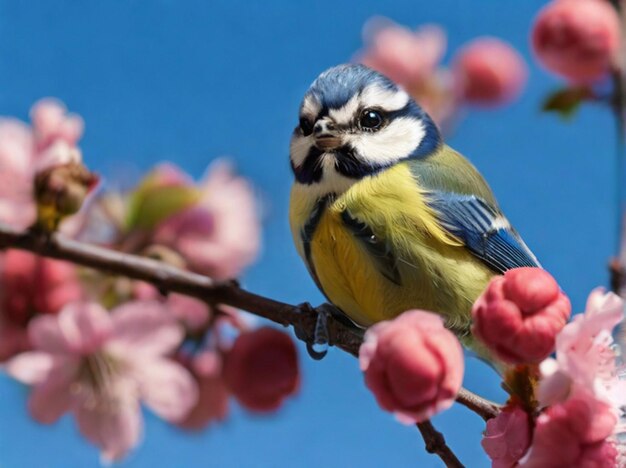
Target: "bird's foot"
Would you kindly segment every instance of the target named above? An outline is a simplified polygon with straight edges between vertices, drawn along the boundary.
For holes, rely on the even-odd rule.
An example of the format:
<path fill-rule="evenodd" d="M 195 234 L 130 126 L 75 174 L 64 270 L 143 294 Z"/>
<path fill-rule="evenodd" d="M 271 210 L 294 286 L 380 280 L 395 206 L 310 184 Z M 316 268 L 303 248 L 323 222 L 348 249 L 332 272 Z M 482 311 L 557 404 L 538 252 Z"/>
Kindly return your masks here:
<path fill-rule="evenodd" d="M 305 342 L 307 347 L 307 351 L 311 358 L 316 360 L 320 360 L 324 358 L 328 351 L 330 338 L 328 328 L 328 318 L 332 317 L 342 322 L 348 321 L 341 311 L 333 305 L 326 303 L 314 308 L 308 303 L 304 303 L 297 306 L 298 310 L 304 313 L 316 312 L 316 321 L 314 331 L 312 335 L 307 331 L 296 328 L 296 336 Z"/>

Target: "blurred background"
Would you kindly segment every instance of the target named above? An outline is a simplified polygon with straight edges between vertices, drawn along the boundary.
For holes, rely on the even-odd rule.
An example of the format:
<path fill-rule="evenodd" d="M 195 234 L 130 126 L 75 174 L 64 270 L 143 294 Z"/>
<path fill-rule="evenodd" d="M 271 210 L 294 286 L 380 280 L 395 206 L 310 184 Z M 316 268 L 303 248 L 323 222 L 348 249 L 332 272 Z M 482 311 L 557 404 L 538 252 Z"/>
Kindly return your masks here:
<path fill-rule="evenodd" d="M 531 23 L 544 1 L 491 0 L 420 2 L 414 0 L 289 2 L 285 1 L 159 1 L 91 2 L 34 0 L 28 3 L 0 1 L 0 115 L 13 115 L 27 121 L 29 107 L 40 97 L 56 96 L 86 120 L 86 133 L 80 144 L 87 165 L 115 186 L 126 187 L 157 162 L 171 160 L 199 179 L 212 159 L 227 154 L 257 189 L 265 210 L 262 255 L 242 279 L 246 289 L 290 303 L 323 301 L 293 247 L 287 221 L 288 195 L 292 177 L 288 161 L 288 144 L 301 97 L 315 77 L 327 67 L 350 60 L 363 45 L 362 27 L 370 17 L 380 14 L 412 29 L 423 23 L 438 23 L 448 34 L 447 61 L 454 50 L 475 36 L 492 35 L 511 43 L 527 61 L 530 81 L 515 104 L 494 110 L 468 109 L 447 142 L 471 159 L 489 181 L 505 212 L 541 261 L 572 299 L 575 311 L 582 311 L 588 291 L 607 282 L 607 262 L 616 247 L 614 124 L 607 107 L 585 106 L 569 123 L 539 111 L 544 97 L 559 86 L 559 81 L 540 69 L 532 58 L 529 41 Z M 335 349 L 321 363 L 310 360 L 300 345 L 303 379 L 301 390 L 281 411 L 268 417 L 251 416 L 234 405 L 228 420 L 199 433 L 183 433 L 146 413 L 145 442 L 119 466 L 237 466 L 308 467 L 442 466 L 439 459 L 426 453 L 416 428 L 399 425 L 392 416 L 381 411 L 363 384 L 356 360 Z M 31 421 L 26 410 L 27 388 L 0 374 L 0 467 L 98 467 L 98 450 L 83 441 L 68 415 L 50 428 Z M 433 419 L 461 460 L 472 466 L 489 465 L 479 443 L 484 424 L 478 417 L 457 405 Z M 500 402 L 504 396 L 495 373 L 476 360 L 468 360 L 465 387 Z"/>

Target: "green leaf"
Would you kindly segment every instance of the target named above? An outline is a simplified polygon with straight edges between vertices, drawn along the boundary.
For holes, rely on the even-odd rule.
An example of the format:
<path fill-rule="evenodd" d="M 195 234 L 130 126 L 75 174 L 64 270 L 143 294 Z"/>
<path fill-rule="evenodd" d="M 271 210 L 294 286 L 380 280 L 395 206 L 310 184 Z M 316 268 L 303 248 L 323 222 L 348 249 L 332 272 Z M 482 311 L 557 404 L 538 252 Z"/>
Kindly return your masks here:
<path fill-rule="evenodd" d="M 549 112 L 555 112 L 563 119 L 568 120 L 572 118 L 580 106 L 580 104 L 586 100 L 591 100 L 594 96 L 590 88 L 581 86 L 582 87 L 564 88 L 552 93 L 545 99 L 542 105 L 542 111 Z"/>
<path fill-rule="evenodd" d="M 200 197 L 199 191 L 196 187 L 184 184 L 164 185 L 159 183 L 158 179 L 149 175 L 129 197 L 126 224 L 127 230 L 138 229 L 152 230 L 161 222 L 170 216 L 184 210 L 196 203 Z"/>

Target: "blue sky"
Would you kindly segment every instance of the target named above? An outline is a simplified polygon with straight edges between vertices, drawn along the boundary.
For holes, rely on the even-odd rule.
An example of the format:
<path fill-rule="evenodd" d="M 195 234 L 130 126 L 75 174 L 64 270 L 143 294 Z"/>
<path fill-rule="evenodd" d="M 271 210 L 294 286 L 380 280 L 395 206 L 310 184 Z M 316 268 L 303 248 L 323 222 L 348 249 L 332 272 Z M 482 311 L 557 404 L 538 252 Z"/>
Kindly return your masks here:
<path fill-rule="evenodd" d="M 589 105 L 569 124 L 538 111 L 542 97 L 560 84 L 535 65 L 528 48 L 530 23 L 543 1 L 518 0 L 358 1 L 281 2 L 137 0 L 106 2 L 50 1 L 13 2 L 0 0 L 0 115 L 15 115 L 25 120 L 31 103 L 43 96 L 57 96 L 87 121 L 82 147 L 89 166 L 124 184 L 157 162 L 171 159 L 198 178 L 213 157 L 231 155 L 241 172 L 251 178 L 267 203 L 263 254 L 243 280 L 246 288 L 292 303 L 323 301 L 292 246 L 287 221 L 288 193 L 291 181 L 288 159 L 288 139 L 296 123 L 299 100 L 311 81 L 325 68 L 348 60 L 361 45 L 361 26 L 371 15 L 380 14 L 412 27 L 428 22 L 440 23 L 448 32 L 450 51 L 477 35 L 496 35 L 514 44 L 530 64 L 530 82 L 519 103 L 498 111 L 469 111 L 449 143 L 471 159 L 488 179 L 504 210 L 547 269 L 555 275 L 579 312 L 590 289 L 607 281 L 606 265 L 615 243 L 614 125 L 607 109 Z M 136 467 L 205 466 L 329 467 L 442 466 L 438 459 L 425 453 L 417 430 L 397 424 L 391 416 L 379 410 L 364 386 L 355 360 L 334 349 L 322 363 L 309 360 L 302 349 L 303 383 L 301 393 L 273 417 L 253 417 L 234 407 L 226 423 L 195 435 L 178 432 L 148 414 L 145 443 L 120 466 Z M 0 376 L 0 467 L 86 467 L 99 465 L 97 451 L 82 441 L 69 417 L 51 427 L 37 426 L 26 414 L 27 389 Z M 469 466 L 488 466 L 479 445 L 482 421 L 457 405 L 434 420 L 458 455 Z M 503 399 L 498 380 L 490 369 L 468 360 L 465 387 L 495 399 Z"/>

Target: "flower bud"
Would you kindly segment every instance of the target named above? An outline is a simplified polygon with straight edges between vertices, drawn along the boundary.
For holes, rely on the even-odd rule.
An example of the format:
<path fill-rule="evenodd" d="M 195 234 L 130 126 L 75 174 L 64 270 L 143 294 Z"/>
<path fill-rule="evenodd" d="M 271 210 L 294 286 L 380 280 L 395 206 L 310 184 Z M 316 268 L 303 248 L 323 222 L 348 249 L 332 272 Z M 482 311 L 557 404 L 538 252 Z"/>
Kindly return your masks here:
<path fill-rule="evenodd" d="M 423 311 L 415 310 L 404 313 L 391 321 L 380 322 L 368 329 L 359 353 L 360 365 L 365 374 L 365 382 L 382 408 L 395 414 L 401 422 L 408 423 L 420 422 L 451 406 L 461 386 L 464 366 L 462 347 L 454 334 L 445 328 L 442 319 L 437 315 Z"/>
<path fill-rule="evenodd" d="M 608 1 L 590 0 L 561 0 L 551 2 L 542 9 L 536 18 L 532 33 L 532 45 L 537 58 L 547 69 L 573 82 L 580 83 L 588 83 L 601 78 L 608 73 L 619 47 L 620 39 L 619 19 L 615 10 Z"/>
<path fill-rule="evenodd" d="M 81 287 L 75 266 L 65 262 L 39 257 L 33 254 L 17 250 L 8 250 L 0 258 L 0 363 L 13 355 L 30 347 L 26 334 L 26 328 L 31 318 L 36 314 L 55 314 L 67 303 L 78 300 L 82 297 Z"/>
<path fill-rule="evenodd" d="M 37 173 L 35 177 L 34 188 L 37 205 L 37 226 L 47 232 L 52 232 L 56 230 L 60 222 L 66 217 L 78 212 L 88 194 L 96 185 L 99 178 L 79 162 L 70 162 L 66 164 L 54 165 Z"/>
<path fill-rule="evenodd" d="M 560 290 L 558 285 L 552 276 L 543 269 L 526 267 L 509 270 L 502 276 L 494 277 L 485 290 L 475 303 L 472 310 L 473 322 L 472 331 L 496 356 L 507 363 L 518 364 L 539 362 L 550 354 L 554 349 L 556 336 L 565 325 L 570 315 L 571 307 L 569 300 Z"/>
<path fill-rule="evenodd" d="M 457 91 L 461 99 L 471 104 L 484 105 L 500 105 L 514 100 L 521 93 L 527 78 L 527 69 L 524 61 L 517 51 L 508 44 L 496 38 L 484 37 L 475 40 L 461 49 L 454 61 L 453 71 L 457 84 Z"/>
<path fill-rule="evenodd" d="M 224 377 L 229 388 L 240 404 L 251 411 L 264 412 L 270 412 L 279 408 L 285 398 L 296 392 L 299 386 L 299 374 L 297 354 L 295 346 L 288 334 L 272 328 L 264 327 L 253 331 L 240 334 L 226 357 L 224 365 Z"/>

